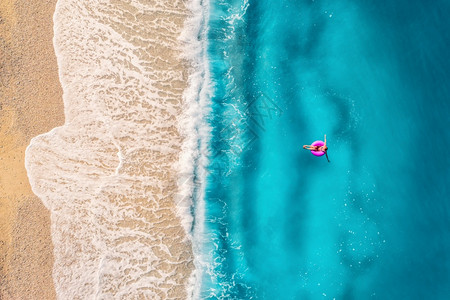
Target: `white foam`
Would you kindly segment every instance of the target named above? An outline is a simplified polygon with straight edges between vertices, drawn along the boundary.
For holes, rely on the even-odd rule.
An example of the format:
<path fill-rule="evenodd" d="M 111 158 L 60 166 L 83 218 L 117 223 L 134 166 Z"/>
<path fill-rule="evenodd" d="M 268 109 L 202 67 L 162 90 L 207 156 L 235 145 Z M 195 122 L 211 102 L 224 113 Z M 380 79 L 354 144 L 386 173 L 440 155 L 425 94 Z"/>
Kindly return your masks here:
<path fill-rule="evenodd" d="M 142 1 L 74 0 L 58 0 L 54 16 L 54 42 L 63 94 L 66 121 L 64 125 L 33 139 L 26 151 L 26 167 L 32 188 L 51 212 L 54 259 L 53 277 L 58 299 L 120 299 L 127 298 L 170 299 L 179 297 L 188 284 L 197 286 L 199 276 L 192 276 L 188 283 L 192 258 L 189 230 L 192 226 L 191 201 L 194 185 L 176 182 L 177 173 L 183 178 L 196 171 L 198 176 L 205 176 L 203 167 L 206 163 L 206 141 L 209 135 L 209 129 L 203 118 L 208 111 L 209 75 L 205 58 L 206 40 L 199 41 L 195 38 L 204 25 L 205 9 L 198 0 L 188 3 L 191 14 L 181 35 L 182 25 L 189 12 L 178 2 L 157 1 L 150 4 Z M 180 67 L 180 56 L 191 64 L 188 73 Z M 174 211 L 173 196 L 178 191 L 178 210 Z M 194 295 L 191 286 L 188 296 Z M 203 215 L 201 204 L 197 209 Z M 186 89 L 186 78 L 190 82 Z"/>
<path fill-rule="evenodd" d="M 192 299 L 199 299 L 202 282 L 202 276 L 204 272 L 204 261 L 201 248 L 204 243 L 204 229 L 205 209 L 204 194 L 206 185 L 207 169 L 209 152 L 208 145 L 211 134 L 211 129 L 205 117 L 210 114 L 211 104 L 211 82 L 207 49 L 207 26 L 209 19 L 209 1 L 195 0 L 188 4 L 192 17 L 185 22 L 185 27 L 179 39 L 184 42 L 184 58 L 192 62 L 188 88 L 184 91 L 184 110 L 187 117 L 182 119 L 179 124 L 179 130 L 184 138 L 179 164 L 180 172 L 180 194 L 179 201 L 185 209 L 179 213 L 185 217 L 193 206 L 192 200 L 196 201 L 195 206 L 195 227 L 192 231 L 192 220 L 185 219 L 184 223 L 188 231 L 192 232 L 195 270 L 189 280 L 188 296 Z"/>

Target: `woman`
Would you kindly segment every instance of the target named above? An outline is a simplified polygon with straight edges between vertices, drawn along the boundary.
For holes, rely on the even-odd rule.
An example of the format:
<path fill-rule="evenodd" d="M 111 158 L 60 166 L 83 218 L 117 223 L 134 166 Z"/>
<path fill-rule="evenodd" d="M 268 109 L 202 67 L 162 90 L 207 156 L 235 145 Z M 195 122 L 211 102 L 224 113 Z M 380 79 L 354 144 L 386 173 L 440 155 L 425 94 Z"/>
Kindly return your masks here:
<path fill-rule="evenodd" d="M 324 152 L 328 161 L 329 162 L 330 162 L 328 158 L 327 152 L 328 148 L 326 145 L 326 134 L 324 137 L 324 144 L 323 146 L 319 146 L 305 145 L 302 147 L 305 149 L 313 151 L 319 151 Z"/>

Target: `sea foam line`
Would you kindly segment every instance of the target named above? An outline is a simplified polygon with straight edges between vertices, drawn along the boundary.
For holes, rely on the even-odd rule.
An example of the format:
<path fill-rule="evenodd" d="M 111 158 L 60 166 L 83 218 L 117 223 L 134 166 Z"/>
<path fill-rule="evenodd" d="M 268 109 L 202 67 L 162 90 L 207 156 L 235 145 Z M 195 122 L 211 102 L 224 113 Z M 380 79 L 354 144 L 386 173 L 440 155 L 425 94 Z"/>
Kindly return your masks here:
<path fill-rule="evenodd" d="M 194 0 L 189 3 L 188 8 L 191 12 L 192 17 L 188 18 L 180 38 L 184 43 L 183 57 L 191 62 L 191 70 L 188 81 L 189 83 L 183 95 L 185 116 L 179 123 L 179 131 L 184 135 L 184 139 L 180 159 L 180 183 L 179 188 L 180 198 L 179 203 L 185 203 L 181 206 L 184 211 L 179 214 L 185 216 L 193 212 L 195 224 L 190 220 L 185 219 L 184 223 L 193 240 L 193 246 L 195 270 L 191 275 L 188 294 L 192 299 L 199 299 L 202 285 L 202 278 L 205 273 L 205 265 L 206 261 L 202 249 L 204 242 L 205 203 L 204 195 L 208 176 L 207 168 L 209 161 L 209 142 L 211 138 L 211 129 L 206 117 L 211 114 L 211 105 L 212 87 L 207 49 L 208 49 L 208 41 L 207 37 L 210 8 L 210 0 Z"/>

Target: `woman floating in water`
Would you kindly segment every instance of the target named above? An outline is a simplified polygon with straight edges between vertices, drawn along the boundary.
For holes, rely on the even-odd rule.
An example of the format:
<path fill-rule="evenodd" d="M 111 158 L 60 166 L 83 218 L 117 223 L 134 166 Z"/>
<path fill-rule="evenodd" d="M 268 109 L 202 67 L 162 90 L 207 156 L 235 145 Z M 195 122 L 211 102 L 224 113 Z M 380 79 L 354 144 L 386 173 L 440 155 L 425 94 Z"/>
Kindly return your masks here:
<path fill-rule="evenodd" d="M 325 134 L 324 141 L 316 141 L 310 145 L 304 145 L 303 148 L 311 151 L 313 155 L 317 156 L 321 156 L 325 154 L 328 161 L 329 162 L 330 162 L 328 158 L 327 152 L 328 148 L 326 145 L 326 136 Z"/>

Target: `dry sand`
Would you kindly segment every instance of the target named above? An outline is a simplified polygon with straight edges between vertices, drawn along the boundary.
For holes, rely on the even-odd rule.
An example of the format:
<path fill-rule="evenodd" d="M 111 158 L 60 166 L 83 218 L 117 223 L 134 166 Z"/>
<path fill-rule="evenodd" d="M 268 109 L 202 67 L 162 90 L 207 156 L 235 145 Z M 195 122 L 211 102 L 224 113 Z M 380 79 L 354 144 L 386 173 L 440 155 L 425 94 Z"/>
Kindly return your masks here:
<path fill-rule="evenodd" d="M 30 139 L 55 127 L 63 124 L 64 119 L 61 87 L 59 82 L 56 61 L 52 41 L 53 36 L 52 21 L 56 0 L 33 1 L 21 0 L 0 0 L 0 7 L 0 299 L 55 299 L 55 294 L 52 278 L 53 252 L 50 231 L 50 214 L 39 199 L 32 193 L 24 165 L 24 153 Z"/>

